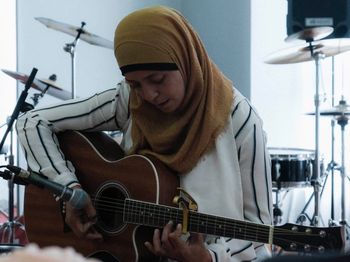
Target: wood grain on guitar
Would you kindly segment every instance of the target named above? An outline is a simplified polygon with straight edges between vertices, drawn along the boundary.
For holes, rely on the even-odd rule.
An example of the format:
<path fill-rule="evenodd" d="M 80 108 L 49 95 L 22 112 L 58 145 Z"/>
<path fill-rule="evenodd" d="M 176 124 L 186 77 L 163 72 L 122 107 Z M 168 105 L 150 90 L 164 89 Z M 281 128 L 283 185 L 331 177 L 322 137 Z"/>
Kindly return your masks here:
<path fill-rule="evenodd" d="M 115 141 L 103 133 L 84 133 L 68 131 L 59 135 L 60 145 L 65 155 L 75 166 L 77 176 L 83 187 L 91 196 L 98 214 L 98 228 L 104 236 L 104 242 L 95 242 L 77 238 L 72 232 L 65 232 L 59 203 L 55 202 L 51 193 L 31 185 L 26 187 L 24 208 L 25 222 L 27 235 L 30 242 L 35 242 L 41 246 L 59 245 L 63 247 L 71 246 L 84 255 L 98 257 L 104 261 L 159 261 L 144 247 L 144 242 L 152 239 L 154 227 L 162 228 L 170 219 L 177 223 L 182 223 L 183 215 L 182 209 L 173 206 L 173 198 L 179 185 L 178 177 L 172 173 L 156 160 L 139 155 L 125 156 Z M 319 228 L 289 224 L 281 226 L 264 225 L 201 213 L 189 210 L 187 227 L 189 232 L 197 232 L 277 245 L 287 251 L 308 252 L 339 252 L 343 246 L 342 233 L 342 227 Z"/>

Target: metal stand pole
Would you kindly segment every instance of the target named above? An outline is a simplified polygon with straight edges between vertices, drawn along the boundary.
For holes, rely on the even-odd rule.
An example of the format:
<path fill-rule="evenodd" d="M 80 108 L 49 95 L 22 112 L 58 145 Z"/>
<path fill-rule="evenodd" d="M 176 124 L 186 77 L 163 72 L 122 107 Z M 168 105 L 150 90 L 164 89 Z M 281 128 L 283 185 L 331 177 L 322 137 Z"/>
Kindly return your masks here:
<path fill-rule="evenodd" d="M 75 98 L 76 96 L 76 86 L 75 69 L 76 65 L 75 64 L 75 50 L 80 38 L 81 33 L 83 33 L 83 28 L 86 24 L 85 22 L 81 22 L 81 26 L 80 29 L 76 30 L 78 31 L 78 33 L 74 41 L 71 43 L 66 44 L 64 48 L 63 49 L 70 54 L 71 60 L 71 90 L 72 98 Z"/>
<path fill-rule="evenodd" d="M 341 174 L 341 221 L 339 221 L 343 224 L 346 224 L 346 211 L 345 198 L 346 200 L 345 193 L 345 184 L 346 178 L 345 165 L 345 134 L 344 136 L 345 130 L 345 126 L 346 126 L 348 122 L 348 118 L 346 116 L 342 116 L 337 119 L 338 124 L 341 126 L 341 166 L 340 170 Z"/>
<path fill-rule="evenodd" d="M 315 163 L 316 167 L 315 172 L 315 177 L 312 183 L 314 190 L 315 203 L 314 216 L 313 220 L 311 224 L 315 226 L 317 226 L 319 222 L 319 212 L 320 192 L 319 190 L 320 186 L 320 181 L 319 183 L 321 164 L 320 166 L 320 161 L 319 138 L 319 125 L 320 113 L 319 108 L 320 104 L 319 87 L 319 76 L 320 60 L 324 58 L 324 55 L 320 53 L 313 53 L 313 48 L 310 42 L 310 50 L 314 59 L 315 59 L 316 71 L 316 91 L 314 100 L 315 104 Z"/>
<path fill-rule="evenodd" d="M 13 130 L 13 125 L 18 116 L 21 111 L 22 113 L 24 108 L 28 108 L 27 104 L 25 101 L 27 97 L 29 88 L 30 88 L 34 80 L 37 70 L 36 68 L 33 68 L 31 73 L 25 85 L 25 89 L 22 92 L 18 100 L 14 110 L 7 124 L 7 128 L 3 138 L 2 139 L 0 145 L 0 152 L 6 140 L 8 134 L 11 133 L 11 141 L 10 156 L 8 157 L 10 164 L 14 165 L 13 164 L 14 160 L 13 159 Z M 8 241 L 10 244 L 14 244 L 14 231 L 16 223 L 14 220 L 14 212 L 13 214 L 14 206 L 14 184 L 13 182 L 14 176 L 11 177 L 13 178 L 9 180 L 9 217 L 8 222 L 3 224 L 1 228 L 6 234 L 8 229 L 9 233 Z"/>

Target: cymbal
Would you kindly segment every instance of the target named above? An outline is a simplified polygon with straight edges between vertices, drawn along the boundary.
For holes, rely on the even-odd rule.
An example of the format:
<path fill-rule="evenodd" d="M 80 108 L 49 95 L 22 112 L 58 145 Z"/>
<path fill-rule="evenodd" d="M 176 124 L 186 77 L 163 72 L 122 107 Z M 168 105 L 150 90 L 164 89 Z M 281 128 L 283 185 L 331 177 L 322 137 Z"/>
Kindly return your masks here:
<path fill-rule="evenodd" d="M 71 99 L 72 97 L 71 93 L 65 90 L 60 87 L 53 81 L 49 79 L 44 79 L 34 78 L 33 82 L 31 86 L 35 89 L 48 94 L 59 99 L 66 100 Z M 28 75 L 21 73 L 4 69 L 2 69 L 3 72 L 15 79 L 25 84 L 27 81 L 29 77 Z"/>
<path fill-rule="evenodd" d="M 314 59 L 311 54 L 310 49 L 312 47 L 314 53 L 322 53 L 326 57 L 333 56 L 350 50 L 350 38 L 339 38 L 335 39 L 329 39 L 321 40 L 310 43 L 311 47 L 307 44 L 300 45 L 294 46 L 290 48 L 283 49 L 267 56 L 264 62 L 270 64 L 286 64 L 303 62 L 310 61 Z"/>
<path fill-rule="evenodd" d="M 103 47 L 110 49 L 114 49 L 113 44 L 113 42 L 96 35 L 88 32 L 85 30 L 75 26 L 53 20 L 48 18 L 40 17 L 38 17 L 34 18 L 49 28 L 51 28 L 55 30 L 63 32 L 72 36 L 76 37 L 78 33 L 78 30 L 82 30 L 82 32 L 79 38 L 93 45 L 95 45 Z"/>
<path fill-rule="evenodd" d="M 320 110 L 320 115 L 323 116 L 332 116 L 336 117 L 343 116 L 350 116 L 350 105 L 347 104 L 345 100 L 340 100 L 339 104 L 335 106 L 330 109 L 322 110 Z M 307 115 L 315 115 L 315 112 L 311 112 L 313 113 L 307 113 Z"/>
<path fill-rule="evenodd" d="M 52 81 L 51 79 L 37 79 L 44 84 L 45 84 L 51 87 L 58 89 L 63 90 L 62 88 L 57 85 L 56 81 Z"/>
<path fill-rule="evenodd" d="M 307 42 L 309 42 L 319 40 L 324 38 L 328 36 L 334 31 L 333 27 L 328 27 L 324 26 L 326 27 L 317 27 L 307 28 L 305 29 L 290 35 L 286 38 L 285 37 L 285 42 L 291 42 L 297 40 L 303 40 Z"/>

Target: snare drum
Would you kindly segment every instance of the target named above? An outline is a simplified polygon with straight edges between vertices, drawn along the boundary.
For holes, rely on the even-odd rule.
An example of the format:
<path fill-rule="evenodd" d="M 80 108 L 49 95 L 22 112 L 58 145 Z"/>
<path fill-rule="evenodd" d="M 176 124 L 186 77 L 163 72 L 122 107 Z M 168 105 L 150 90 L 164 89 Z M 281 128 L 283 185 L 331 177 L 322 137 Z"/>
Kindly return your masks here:
<path fill-rule="evenodd" d="M 279 188 L 287 188 L 294 187 L 311 186 L 311 180 L 315 178 L 315 156 L 314 151 L 305 149 L 291 148 L 268 148 L 270 154 L 271 160 L 271 171 L 273 186 Z"/>

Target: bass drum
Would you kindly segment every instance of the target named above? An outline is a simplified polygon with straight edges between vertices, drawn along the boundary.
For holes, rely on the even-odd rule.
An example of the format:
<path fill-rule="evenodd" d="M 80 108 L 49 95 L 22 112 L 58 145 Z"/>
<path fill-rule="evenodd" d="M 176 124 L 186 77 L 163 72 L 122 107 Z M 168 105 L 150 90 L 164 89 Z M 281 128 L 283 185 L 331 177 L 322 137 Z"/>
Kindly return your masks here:
<path fill-rule="evenodd" d="M 272 177 L 273 187 L 278 188 L 289 188 L 296 187 L 311 186 L 311 181 L 315 178 L 316 174 L 315 170 L 316 166 L 315 159 L 315 151 L 306 149 L 292 148 L 278 148 L 272 147 L 268 148 L 271 160 L 271 173 Z M 320 174 L 324 173 L 323 172 L 323 164 L 321 160 L 321 170 Z"/>

